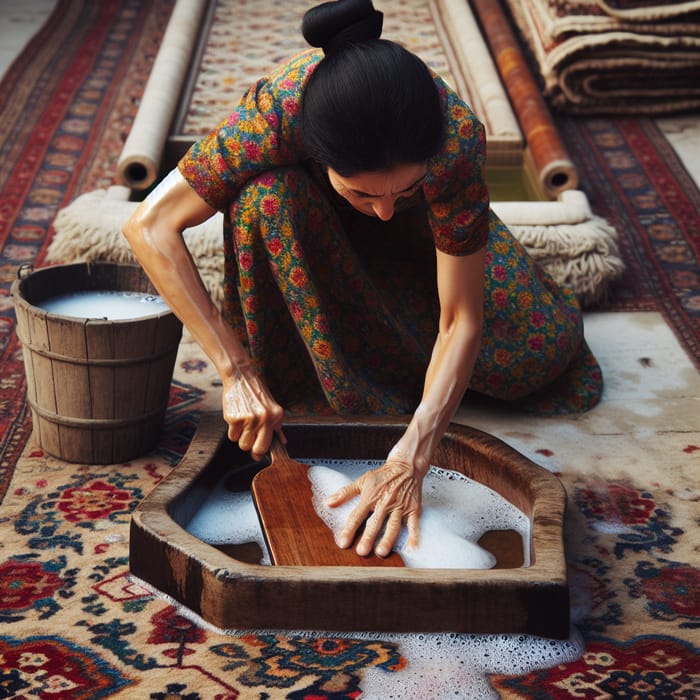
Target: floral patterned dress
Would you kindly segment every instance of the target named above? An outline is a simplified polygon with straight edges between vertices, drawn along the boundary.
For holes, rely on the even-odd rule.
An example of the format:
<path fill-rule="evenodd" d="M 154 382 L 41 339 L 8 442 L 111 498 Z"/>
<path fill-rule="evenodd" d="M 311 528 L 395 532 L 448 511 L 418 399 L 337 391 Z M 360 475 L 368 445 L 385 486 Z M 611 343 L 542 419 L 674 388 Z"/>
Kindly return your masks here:
<path fill-rule="evenodd" d="M 444 106 L 446 136 L 441 152 L 427 162 L 427 176 L 418 191 L 397 201 L 395 215 L 386 223 L 358 212 L 334 191 L 321 167 L 305 158 L 301 142 L 299 108 L 304 85 L 323 55 L 317 49 L 302 53 L 256 83 L 241 100 L 236 110 L 206 137 L 194 144 L 179 164 L 180 172 L 203 200 L 225 213 L 225 315 L 239 335 L 276 398 L 287 410 L 410 414 L 418 404 L 439 321 L 434 250 L 453 255 L 469 255 L 486 245 L 485 320 L 481 350 L 471 380 L 471 390 L 499 399 L 522 401 L 533 410 L 552 412 L 587 410 L 599 400 L 602 387 L 600 368 L 584 342 L 580 309 L 572 291 L 560 288 L 533 261 L 491 210 L 482 171 L 485 157 L 484 129 L 473 113 L 439 77 L 435 78 Z"/>

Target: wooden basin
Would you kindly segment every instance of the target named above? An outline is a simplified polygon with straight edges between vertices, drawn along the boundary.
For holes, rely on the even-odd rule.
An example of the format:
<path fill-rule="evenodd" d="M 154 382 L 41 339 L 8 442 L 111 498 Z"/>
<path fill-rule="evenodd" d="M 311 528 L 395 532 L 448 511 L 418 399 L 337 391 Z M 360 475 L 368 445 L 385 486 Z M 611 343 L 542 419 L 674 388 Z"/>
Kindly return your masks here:
<path fill-rule="evenodd" d="M 227 439 L 225 426 L 219 412 L 205 415 L 182 462 L 144 500 L 132 515 L 130 543 L 130 566 L 132 574 L 192 610 L 210 624 L 223 629 L 269 629 L 341 631 L 500 633 L 522 633 L 561 639 L 569 637 L 569 599 L 563 542 L 566 495 L 560 480 L 495 437 L 468 427 L 451 424 L 432 462 L 442 468 L 455 470 L 493 489 L 529 516 L 531 523 L 530 565 L 480 570 L 321 566 L 265 566 L 248 562 L 205 543 L 187 532 L 186 526 L 222 476 L 229 472 L 245 484 L 261 468 Z M 292 458 L 383 459 L 406 427 L 403 421 L 382 418 L 350 423 L 329 417 L 289 421 L 284 428 Z"/>

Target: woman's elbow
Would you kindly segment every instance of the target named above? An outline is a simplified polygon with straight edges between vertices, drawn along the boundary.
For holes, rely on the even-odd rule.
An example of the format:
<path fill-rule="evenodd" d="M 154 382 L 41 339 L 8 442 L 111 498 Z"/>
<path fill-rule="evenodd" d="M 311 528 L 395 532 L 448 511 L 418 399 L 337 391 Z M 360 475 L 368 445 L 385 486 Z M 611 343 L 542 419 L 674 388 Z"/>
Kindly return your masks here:
<path fill-rule="evenodd" d="M 133 247 L 144 239 L 145 223 L 141 214 L 141 206 L 139 206 L 124 223 L 121 228 L 121 232 L 129 244 Z"/>
<path fill-rule="evenodd" d="M 460 336 L 466 341 L 476 340 L 480 340 L 483 331 L 484 323 L 484 315 L 479 310 L 464 309 L 462 310 L 457 310 L 453 313 L 441 315 L 441 327 L 440 334 L 445 337 Z"/>
<path fill-rule="evenodd" d="M 129 244 L 136 258 L 142 261 L 145 256 L 150 257 L 165 253 L 177 245 L 178 232 L 172 229 L 158 218 L 158 211 L 144 202 L 134 211 L 122 227 L 122 233 Z"/>

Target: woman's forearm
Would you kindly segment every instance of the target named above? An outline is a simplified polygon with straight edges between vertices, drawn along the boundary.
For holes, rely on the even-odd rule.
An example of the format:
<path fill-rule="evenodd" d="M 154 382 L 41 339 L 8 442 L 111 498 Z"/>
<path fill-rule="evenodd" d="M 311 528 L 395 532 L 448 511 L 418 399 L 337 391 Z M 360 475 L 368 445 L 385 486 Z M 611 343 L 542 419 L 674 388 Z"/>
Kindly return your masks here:
<path fill-rule="evenodd" d="M 472 327 L 467 323 L 464 328 L 456 328 L 446 334 L 440 333 L 436 341 L 426 376 L 422 398 L 406 431 L 393 450 L 401 454 L 415 467 L 421 477 L 427 472 L 434 452 L 440 440 L 457 410 L 468 387 L 473 367 L 479 352 L 481 336 L 481 326 Z"/>
<path fill-rule="evenodd" d="M 174 169 L 138 208 L 123 228 L 123 232 L 130 243 L 135 255 L 159 292 L 214 364 L 222 380 L 222 398 L 224 418 L 228 425 L 228 437 L 255 459 L 261 459 L 268 450 L 275 432 L 285 442 L 282 426 L 284 411 L 269 392 L 263 380 L 256 372 L 249 355 L 233 329 L 225 321 L 206 289 L 182 236 L 183 229 L 203 222 L 215 211 L 194 192 L 178 171 Z"/>
<path fill-rule="evenodd" d="M 214 212 L 195 195 L 175 171 L 165 179 L 146 201 L 142 203 L 123 228 L 123 233 L 128 240 L 135 255 L 162 297 L 213 362 L 222 379 L 250 366 L 249 356 L 230 327 L 223 320 L 205 287 L 194 262 L 182 238 L 182 228 L 205 219 Z"/>
<path fill-rule="evenodd" d="M 413 466 L 420 479 L 427 472 L 434 452 L 449 423 L 452 419 L 469 385 L 473 368 L 480 350 L 483 316 L 483 251 L 464 258 L 455 258 L 438 252 L 438 284 L 441 304 L 440 327 L 426 374 L 422 398 L 405 433 L 394 448 L 396 453 L 400 453 L 405 461 Z"/>
<path fill-rule="evenodd" d="M 433 453 L 455 411 L 468 384 L 479 347 L 480 324 L 459 324 L 438 336 L 427 373 L 423 397 L 406 431 L 396 444 L 382 467 L 365 473 L 356 481 L 333 494 L 326 502 L 332 507 L 341 505 L 356 496 L 360 497 L 338 537 L 338 546 L 349 547 L 364 524 L 364 529 L 356 547 L 357 554 L 364 556 L 374 549 L 379 556 L 387 556 L 394 545 L 403 523 L 408 527 L 408 547 L 417 546 L 419 539 L 419 521 L 423 480 L 430 466 Z"/>

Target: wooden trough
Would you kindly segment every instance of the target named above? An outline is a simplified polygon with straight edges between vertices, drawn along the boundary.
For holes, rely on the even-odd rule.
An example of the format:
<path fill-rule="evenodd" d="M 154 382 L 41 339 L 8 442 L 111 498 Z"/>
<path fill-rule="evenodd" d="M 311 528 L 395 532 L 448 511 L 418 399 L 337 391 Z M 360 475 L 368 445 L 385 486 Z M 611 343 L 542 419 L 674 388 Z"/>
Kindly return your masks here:
<path fill-rule="evenodd" d="M 455 470 L 493 489 L 525 513 L 531 520 L 530 566 L 509 565 L 508 544 L 496 541 L 490 547 L 499 561 L 498 568 L 476 570 L 330 566 L 266 566 L 245 561 L 245 555 L 223 551 L 187 533 L 186 526 L 224 474 L 230 473 L 244 490 L 261 466 L 227 440 L 225 426 L 219 412 L 205 415 L 182 462 L 144 500 L 131 517 L 130 566 L 132 574 L 182 604 L 214 626 L 224 629 L 267 629 L 349 631 L 495 633 L 522 633 L 560 639 L 569 637 L 569 599 L 563 541 L 566 494 L 558 479 L 495 437 L 468 427 L 451 424 L 435 455 L 434 464 L 442 468 Z M 406 422 L 383 418 L 350 423 L 332 417 L 289 421 L 284 428 L 292 458 L 355 459 L 383 459 L 405 429 Z"/>

